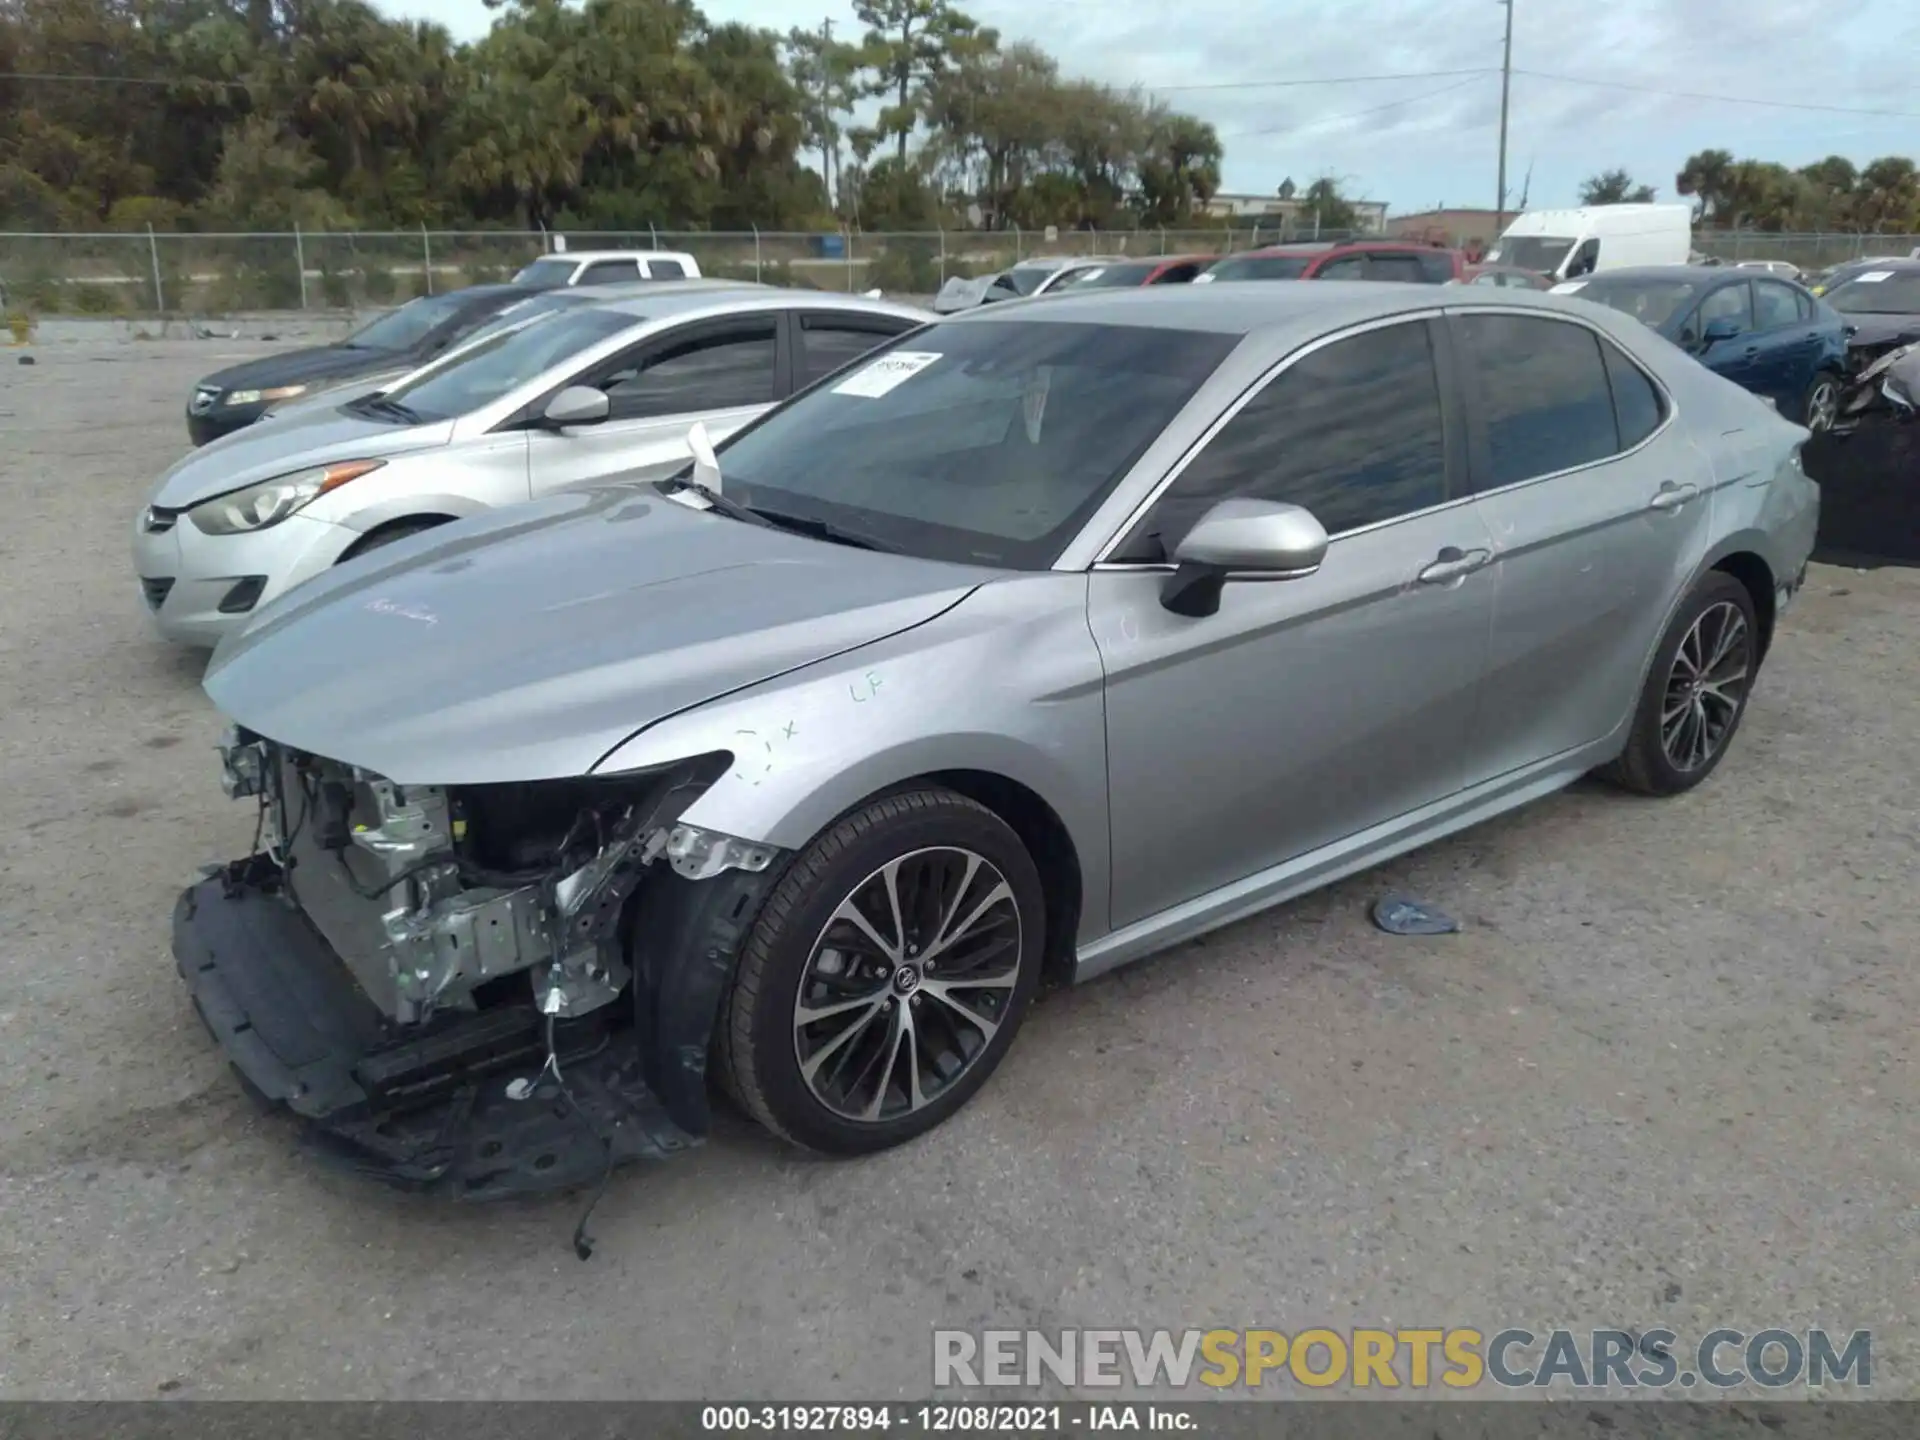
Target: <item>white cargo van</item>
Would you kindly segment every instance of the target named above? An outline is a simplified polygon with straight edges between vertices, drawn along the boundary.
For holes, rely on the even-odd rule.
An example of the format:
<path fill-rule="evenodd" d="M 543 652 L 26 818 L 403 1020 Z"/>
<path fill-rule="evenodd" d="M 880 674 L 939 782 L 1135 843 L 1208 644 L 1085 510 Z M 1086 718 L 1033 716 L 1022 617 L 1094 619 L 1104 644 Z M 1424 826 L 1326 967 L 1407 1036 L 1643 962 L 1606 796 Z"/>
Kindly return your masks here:
<path fill-rule="evenodd" d="M 1488 261 L 1539 272 L 1559 281 L 1630 266 L 1687 264 L 1691 253 L 1692 206 L 1685 203 L 1624 203 L 1613 205 L 1530 211 L 1518 215 L 1486 257 Z"/>

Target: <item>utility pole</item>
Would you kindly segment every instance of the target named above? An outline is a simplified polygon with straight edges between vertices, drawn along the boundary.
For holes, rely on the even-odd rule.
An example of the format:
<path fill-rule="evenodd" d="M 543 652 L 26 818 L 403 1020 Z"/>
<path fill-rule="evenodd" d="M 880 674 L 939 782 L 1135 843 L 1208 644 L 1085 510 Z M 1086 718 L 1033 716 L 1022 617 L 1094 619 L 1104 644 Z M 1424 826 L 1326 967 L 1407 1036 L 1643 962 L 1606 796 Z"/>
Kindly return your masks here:
<path fill-rule="evenodd" d="M 831 105 L 833 91 L 832 60 L 832 34 L 835 21 L 827 16 L 820 25 L 822 42 L 818 75 L 820 90 L 817 101 L 823 150 L 823 180 L 826 188 L 829 208 L 837 213 L 838 203 L 833 174 L 837 158 L 837 139 L 834 134 Z"/>
<path fill-rule="evenodd" d="M 1501 96 L 1498 150 L 1498 168 L 1495 235 L 1496 239 L 1505 229 L 1506 178 L 1514 0 L 1498 0 L 1506 11 L 1501 74 Z"/>

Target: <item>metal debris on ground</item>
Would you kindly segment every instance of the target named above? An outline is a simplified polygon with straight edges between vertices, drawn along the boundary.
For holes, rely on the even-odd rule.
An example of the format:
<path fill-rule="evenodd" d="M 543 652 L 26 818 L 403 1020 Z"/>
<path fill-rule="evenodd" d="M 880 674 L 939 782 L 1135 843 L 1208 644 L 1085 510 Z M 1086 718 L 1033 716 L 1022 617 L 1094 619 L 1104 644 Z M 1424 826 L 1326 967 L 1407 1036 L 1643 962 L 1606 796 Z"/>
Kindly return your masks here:
<path fill-rule="evenodd" d="M 1403 896 L 1389 895 L 1377 900 L 1371 910 L 1372 921 L 1379 929 L 1395 935 L 1416 936 L 1457 933 L 1460 929 L 1458 922 L 1438 909 Z"/>

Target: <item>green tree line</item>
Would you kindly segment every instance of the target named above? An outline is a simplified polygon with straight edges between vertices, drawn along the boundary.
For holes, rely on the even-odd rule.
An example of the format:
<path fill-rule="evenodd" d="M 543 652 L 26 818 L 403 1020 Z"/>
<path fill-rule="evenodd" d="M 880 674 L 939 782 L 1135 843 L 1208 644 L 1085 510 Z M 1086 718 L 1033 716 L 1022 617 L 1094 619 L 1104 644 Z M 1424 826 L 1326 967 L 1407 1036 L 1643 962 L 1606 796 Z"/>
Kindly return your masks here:
<path fill-rule="evenodd" d="M 1704 227 L 1784 233 L 1920 233 L 1920 171 L 1913 160 L 1903 156 L 1884 156 L 1861 166 L 1837 154 L 1797 169 L 1775 162 L 1736 158 L 1730 150 L 1708 148 L 1689 157 L 1674 178 L 1677 193 L 1695 200 Z M 1624 168 L 1599 172 L 1581 184 L 1581 203 L 1590 205 L 1654 200 L 1656 187 L 1637 183 Z"/>
<path fill-rule="evenodd" d="M 487 0 L 496 13 L 486 36 L 463 45 L 437 24 L 389 19 L 362 0 L 0 0 L 0 230 L 523 227 L 596 230 L 834 228 L 1175 226 L 1192 221 L 1218 186 L 1222 147 L 1213 127 L 1135 93 L 1072 78 L 1034 45 L 1008 43 L 944 0 L 858 0 L 862 33 L 848 38 L 713 22 L 690 0 Z"/>

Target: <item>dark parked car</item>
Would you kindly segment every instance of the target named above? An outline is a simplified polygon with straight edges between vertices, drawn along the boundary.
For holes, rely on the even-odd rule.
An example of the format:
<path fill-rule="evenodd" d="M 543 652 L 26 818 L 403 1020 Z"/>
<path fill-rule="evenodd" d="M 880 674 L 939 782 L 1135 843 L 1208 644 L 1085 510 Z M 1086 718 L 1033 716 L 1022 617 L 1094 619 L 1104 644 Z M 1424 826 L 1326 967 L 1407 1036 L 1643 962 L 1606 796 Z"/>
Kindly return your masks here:
<path fill-rule="evenodd" d="M 1782 415 L 1817 432 L 1832 428 L 1841 387 L 1847 371 L 1847 325 L 1840 315 L 1797 283 L 1732 267 L 1650 266 L 1615 270 L 1553 286 L 1554 293 L 1573 294 L 1634 316 L 1726 378 L 1774 402 Z"/>
<path fill-rule="evenodd" d="M 1049 289 L 1050 294 L 1076 293 L 1092 289 L 1115 288 L 1135 288 L 1155 285 L 1189 283 L 1218 261 L 1216 255 L 1181 255 L 1152 257 L 1108 263 L 1070 272 Z"/>
<path fill-rule="evenodd" d="M 192 442 L 199 446 L 251 424 L 274 405 L 345 379 L 424 364 L 459 342 L 504 309 L 536 293 L 522 286 L 492 283 L 410 300 L 337 343 L 282 352 L 210 374 L 197 384 L 187 406 L 187 427 Z"/>
<path fill-rule="evenodd" d="M 1855 272 L 1837 282 L 1822 297 L 1822 302 L 1843 316 L 1848 326 L 1849 361 L 1854 368 L 1863 367 L 1891 350 L 1920 340 L 1920 259 L 1890 261 Z"/>
<path fill-rule="evenodd" d="M 1392 281 L 1439 284 L 1463 279 L 1466 267 L 1462 253 L 1437 246 L 1387 241 L 1282 244 L 1226 257 L 1198 277 L 1198 281 L 1321 279 Z"/>

